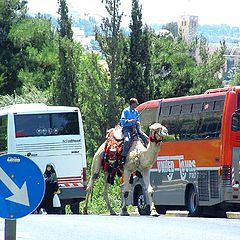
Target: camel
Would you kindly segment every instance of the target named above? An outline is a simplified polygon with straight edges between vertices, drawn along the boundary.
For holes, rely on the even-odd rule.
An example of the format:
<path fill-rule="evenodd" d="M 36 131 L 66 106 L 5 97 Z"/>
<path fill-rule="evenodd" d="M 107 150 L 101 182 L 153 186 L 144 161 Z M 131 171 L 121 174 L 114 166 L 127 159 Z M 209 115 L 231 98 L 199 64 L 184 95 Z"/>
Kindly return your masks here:
<path fill-rule="evenodd" d="M 124 216 L 128 216 L 127 205 L 127 200 L 129 192 L 131 186 L 129 182 L 132 172 L 138 171 L 142 174 L 146 189 L 147 189 L 150 206 L 152 206 L 152 196 L 153 190 L 150 183 L 150 170 L 152 166 L 156 161 L 157 155 L 160 149 L 160 145 L 164 137 L 168 135 L 168 131 L 166 127 L 165 127 L 159 123 L 154 123 L 149 127 L 150 131 L 149 142 L 146 148 L 140 139 L 133 142 L 129 150 L 128 154 L 126 158 L 126 162 L 123 167 L 123 174 L 124 180 L 123 195 L 122 210 L 120 215 Z M 93 161 L 91 167 L 91 176 L 87 188 L 87 193 L 85 203 L 83 210 L 83 214 L 87 214 L 88 202 L 93 190 L 94 184 L 100 172 L 102 166 L 102 162 L 105 146 L 105 141 L 98 149 L 93 158 Z M 104 199 L 107 205 L 110 215 L 116 215 L 115 211 L 111 207 L 108 196 L 108 189 L 110 185 L 107 180 L 109 172 L 108 174 L 107 170 L 104 174 Z"/>

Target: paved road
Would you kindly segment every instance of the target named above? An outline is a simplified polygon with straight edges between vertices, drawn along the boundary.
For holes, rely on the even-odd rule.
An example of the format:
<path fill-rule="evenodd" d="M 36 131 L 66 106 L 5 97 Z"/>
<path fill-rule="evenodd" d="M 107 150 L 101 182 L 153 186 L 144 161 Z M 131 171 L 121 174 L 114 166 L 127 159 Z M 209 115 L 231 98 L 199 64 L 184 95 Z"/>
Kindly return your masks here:
<path fill-rule="evenodd" d="M 140 216 L 136 215 L 127 217 L 116 216 L 94 215 L 30 215 L 17 220 L 17 240 L 55 240 L 127 240 L 157 240 L 161 239 L 166 240 L 224 240 L 235 240 L 239 238 L 240 232 L 240 219 L 225 219 L 203 218 L 172 217 L 162 216 L 157 217 L 145 216 Z M 0 239 L 4 240 L 4 219 L 0 219 Z"/>

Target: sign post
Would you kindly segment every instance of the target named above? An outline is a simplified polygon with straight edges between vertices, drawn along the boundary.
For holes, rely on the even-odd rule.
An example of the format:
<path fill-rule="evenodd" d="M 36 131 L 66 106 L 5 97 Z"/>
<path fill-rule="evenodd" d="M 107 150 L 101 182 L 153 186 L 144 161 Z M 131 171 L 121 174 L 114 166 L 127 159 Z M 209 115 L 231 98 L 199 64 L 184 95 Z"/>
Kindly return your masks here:
<path fill-rule="evenodd" d="M 0 217 L 5 218 L 5 240 L 16 240 L 16 219 L 23 217 L 33 212 L 37 208 L 41 201 L 43 197 L 45 190 L 45 184 L 42 172 L 39 168 L 33 161 L 26 157 L 18 154 L 8 154 L 0 156 L 0 207 Z"/>
<path fill-rule="evenodd" d="M 5 223 L 5 240 L 16 240 L 16 220 L 7 220 L 6 218 Z"/>

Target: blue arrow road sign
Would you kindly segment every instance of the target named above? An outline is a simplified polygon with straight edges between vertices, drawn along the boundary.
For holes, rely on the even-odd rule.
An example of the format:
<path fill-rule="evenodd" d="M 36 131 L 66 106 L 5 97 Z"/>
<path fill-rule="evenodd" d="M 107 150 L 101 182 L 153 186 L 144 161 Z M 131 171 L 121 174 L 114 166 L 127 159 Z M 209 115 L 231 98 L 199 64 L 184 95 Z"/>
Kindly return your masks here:
<path fill-rule="evenodd" d="M 43 197 L 45 189 L 45 184 L 43 175 L 41 171 L 37 165 L 33 161 L 26 157 L 16 154 L 8 154 L 0 156 L 0 217 L 7 219 L 15 219 L 20 218 L 29 214 L 33 212 L 37 208 L 41 201 Z"/>

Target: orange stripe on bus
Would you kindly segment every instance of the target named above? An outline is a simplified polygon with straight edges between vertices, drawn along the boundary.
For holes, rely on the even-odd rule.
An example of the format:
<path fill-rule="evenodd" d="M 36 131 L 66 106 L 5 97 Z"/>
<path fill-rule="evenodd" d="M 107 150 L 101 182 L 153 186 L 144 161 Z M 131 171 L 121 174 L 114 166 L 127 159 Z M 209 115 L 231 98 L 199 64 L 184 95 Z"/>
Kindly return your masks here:
<path fill-rule="evenodd" d="M 167 142 L 163 143 L 161 149 L 159 153 L 159 156 L 177 156 L 182 155 L 184 156 L 184 160 L 195 160 L 196 162 L 196 167 L 217 167 L 221 165 L 220 157 L 220 153 L 221 143 L 220 139 L 215 139 L 213 140 L 199 140 L 185 141 Z M 177 163 L 176 167 L 178 167 L 178 159 L 177 159 L 173 162 Z"/>

